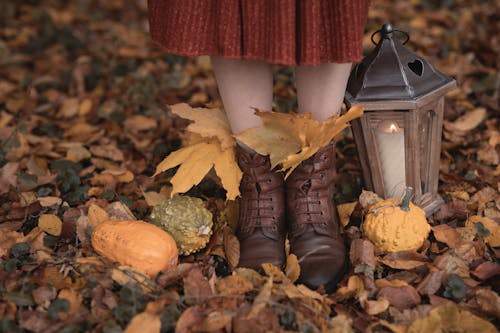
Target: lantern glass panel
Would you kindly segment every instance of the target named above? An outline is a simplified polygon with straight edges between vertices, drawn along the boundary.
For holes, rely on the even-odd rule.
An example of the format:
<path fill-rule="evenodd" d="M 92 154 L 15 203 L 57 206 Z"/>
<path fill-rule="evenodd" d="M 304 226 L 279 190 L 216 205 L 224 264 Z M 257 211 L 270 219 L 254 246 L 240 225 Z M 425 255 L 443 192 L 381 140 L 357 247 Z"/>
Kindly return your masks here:
<path fill-rule="evenodd" d="M 436 121 L 436 113 L 432 110 L 423 110 L 420 114 L 419 127 L 420 153 L 420 163 L 421 191 L 422 195 L 432 192 L 432 176 L 433 172 L 431 162 L 431 148 L 433 145 L 434 140 L 438 140 L 434 136 L 433 128 Z"/>

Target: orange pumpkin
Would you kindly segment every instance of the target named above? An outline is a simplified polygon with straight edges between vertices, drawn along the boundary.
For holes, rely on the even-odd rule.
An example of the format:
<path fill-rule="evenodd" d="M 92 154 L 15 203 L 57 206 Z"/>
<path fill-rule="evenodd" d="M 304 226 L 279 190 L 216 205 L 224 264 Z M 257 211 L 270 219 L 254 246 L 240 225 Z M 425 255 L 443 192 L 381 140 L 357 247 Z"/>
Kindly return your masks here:
<path fill-rule="evenodd" d="M 412 189 L 408 188 L 405 196 L 402 201 L 398 199 L 394 198 L 387 199 L 370 206 L 369 211 L 365 217 L 362 227 L 363 234 L 383 252 L 411 251 L 420 248 L 427 237 L 431 229 L 425 215 L 425 211 L 410 202 L 412 193 Z"/>
<path fill-rule="evenodd" d="M 91 242 L 96 252 L 111 260 L 131 267 L 144 272 L 151 277 L 155 276 L 161 271 L 166 271 L 176 266 L 178 261 L 178 252 L 175 240 L 166 232 L 160 228 L 144 221 L 138 220 L 127 220 L 123 221 L 111 220 L 107 220 L 97 225 L 92 232 Z"/>

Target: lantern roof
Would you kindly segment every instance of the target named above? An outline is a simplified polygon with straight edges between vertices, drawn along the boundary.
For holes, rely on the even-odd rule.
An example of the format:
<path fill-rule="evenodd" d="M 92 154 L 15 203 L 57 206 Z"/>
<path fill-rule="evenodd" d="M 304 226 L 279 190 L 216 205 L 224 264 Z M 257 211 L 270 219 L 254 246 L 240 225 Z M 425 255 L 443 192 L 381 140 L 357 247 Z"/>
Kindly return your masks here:
<path fill-rule="evenodd" d="M 395 100 L 415 100 L 437 90 L 443 94 L 455 86 L 455 81 L 433 67 L 424 59 L 404 46 L 409 38 L 407 33 L 393 28 L 391 24 L 384 24 L 381 29 L 372 35 L 372 43 L 375 35 L 380 33 L 380 39 L 374 50 L 353 68 L 347 86 L 347 98 L 352 102 Z M 395 35 L 396 31 L 406 35 L 406 40 L 402 43 Z"/>

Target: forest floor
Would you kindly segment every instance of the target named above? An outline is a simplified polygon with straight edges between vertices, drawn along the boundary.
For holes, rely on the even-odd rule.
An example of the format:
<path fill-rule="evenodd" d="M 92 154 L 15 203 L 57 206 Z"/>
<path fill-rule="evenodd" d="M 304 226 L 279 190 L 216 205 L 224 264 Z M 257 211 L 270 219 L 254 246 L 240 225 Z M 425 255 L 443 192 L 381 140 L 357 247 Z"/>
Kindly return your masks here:
<path fill-rule="evenodd" d="M 372 1 L 364 46 L 367 53 L 373 48 L 369 36 L 387 22 L 410 33 L 409 47 L 456 81 L 459 87 L 446 96 L 439 190 L 446 203 L 428 219 L 433 230 L 419 251 L 381 255 L 369 241 L 358 237 L 362 212 L 356 207 L 346 228 L 351 236 L 352 267 L 333 295 L 293 284 L 293 274 L 268 268 L 263 276 L 246 270 L 232 270 L 228 260 L 228 240 L 236 222 L 225 202 L 225 192 L 215 178 L 210 176 L 186 194 L 204 199 L 205 206 L 214 214 L 214 232 L 206 249 L 180 258 L 180 264 L 173 270 L 150 279 L 95 254 L 89 239 L 89 207 L 100 207 L 110 218 L 147 220 L 153 205 L 170 194 L 170 171 L 151 178 L 159 162 L 184 144 L 186 121 L 172 114 L 168 106 L 181 102 L 200 107 L 221 105 L 208 58 L 187 59 L 166 54 L 149 41 L 146 1 L 104 0 L 84 0 L 68 1 L 34 0 L 2 2 L 0 9 L 0 261 L 0 332 L 186 332 L 190 331 L 413 332 L 496 332 L 500 324 L 500 265 L 500 158 L 499 71 L 500 49 L 499 2 L 462 0 L 437 1 Z M 352 135 L 347 130 L 337 144 L 338 190 L 336 203 L 356 206 L 362 187 L 361 169 Z M 284 112 L 297 110 L 291 69 L 276 67 L 275 109 Z"/>

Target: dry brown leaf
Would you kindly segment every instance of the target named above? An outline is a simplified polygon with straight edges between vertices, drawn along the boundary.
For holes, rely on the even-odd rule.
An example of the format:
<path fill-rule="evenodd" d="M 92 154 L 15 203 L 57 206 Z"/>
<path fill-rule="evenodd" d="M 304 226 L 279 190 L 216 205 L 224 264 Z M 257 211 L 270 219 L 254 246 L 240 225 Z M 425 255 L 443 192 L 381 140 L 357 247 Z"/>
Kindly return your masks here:
<path fill-rule="evenodd" d="M 482 311 L 489 314 L 493 315 L 498 318 L 500 318 L 500 299 L 499 295 L 495 292 L 488 289 L 482 288 L 477 290 L 476 290 L 475 294 L 476 300 Z"/>
<path fill-rule="evenodd" d="M 473 226 L 478 223 L 482 223 L 483 227 L 487 229 L 489 233 L 489 235 L 485 237 L 485 241 L 491 245 L 491 246 L 496 247 L 500 246 L 500 225 L 493 220 L 487 217 L 483 217 L 476 215 L 470 216 L 466 222 L 466 226 Z"/>
<path fill-rule="evenodd" d="M 345 227 L 349 223 L 350 219 L 350 217 L 356 206 L 358 202 L 353 202 L 349 203 L 346 203 L 337 205 L 337 209 L 339 216 L 341 224 Z"/>
<path fill-rule="evenodd" d="M 434 226 L 433 225 L 432 230 L 434 235 L 437 240 L 446 244 L 451 248 L 455 248 L 455 247 L 459 246 L 462 241 L 459 233 L 453 228 L 445 224 Z"/>
<path fill-rule="evenodd" d="M 300 274 L 300 267 L 297 256 L 294 254 L 289 254 L 287 258 L 286 266 L 285 271 L 286 276 L 290 279 L 291 282 L 294 282 L 299 278 Z"/>
<path fill-rule="evenodd" d="M 375 300 L 369 300 L 368 297 L 369 292 L 368 291 L 364 291 L 360 296 L 359 300 L 362 307 L 366 312 L 367 314 L 372 315 L 377 315 L 387 310 L 390 304 L 388 300 L 383 297 L 381 297 Z"/>
<path fill-rule="evenodd" d="M 78 311 L 81 305 L 82 299 L 82 295 L 75 290 L 71 288 L 72 289 L 64 289 L 60 290 L 58 297 L 60 299 L 66 299 L 70 304 L 69 314 L 76 314 Z"/>
<path fill-rule="evenodd" d="M 49 234 L 56 236 L 60 236 L 62 229 L 62 222 L 60 218 L 55 215 L 51 214 L 42 214 L 39 218 L 38 222 L 38 226 L 44 231 Z"/>
<path fill-rule="evenodd" d="M 363 280 L 357 275 L 351 275 L 348 280 L 347 285 L 339 288 L 334 295 L 334 299 L 337 301 L 342 301 L 354 297 L 358 297 L 365 289 Z"/>
<path fill-rule="evenodd" d="M 124 331 L 124 333 L 159 333 L 161 329 L 161 321 L 159 316 L 147 312 L 143 312 L 136 315 L 127 326 Z"/>
<path fill-rule="evenodd" d="M 216 288 L 217 292 L 223 295 L 237 295 L 244 294 L 249 291 L 253 290 L 253 284 L 242 276 L 237 274 L 233 274 L 217 281 Z"/>
<path fill-rule="evenodd" d="M 128 207 L 123 202 L 119 201 L 115 201 L 110 204 L 106 207 L 106 211 L 109 215 L 110 220 L 111 219 L 120 220 L 135 220 L 137 219 Z"/>
<path fill-rule="evenodd" d="M 8 192 L 10 188 L 10 186 L 14 187 L 17 185 L 16 178 L 16 174 L 18 170 L 19 164 L 13 162 L 9 162 L 0 168 L 0 195 Z"/>
<path fill-rule="evenodd" d="M 106 145 L 95 145 L 90 147 L 90 151 L 94 156 L 101 157 L 113 160 L 114 161 L 123 161 L 124 157 L 123 152 L 119 149 L 113 144 L 108 144 Z"/>
<path fill-rule="evenodd" d="M 123 124 L 126 131 L 136 132 L 149 130 L 152 129 L 156 128 L 157 124 L 156 120 L 152 118 L 142 115 L 133 115 L 127 117 Z"/>
<path fill-rule="evenodd" d="M 351 326 L 352 324 L 352 319 L 343 314 L 338 314 L 338 315 L 330 319 L 329 324 L 329 332 L 332 333 L 354 333 L 354 331 Z"/>
<path fill-rule="evenodd" d="M 370 206 L 371 206 L 383 200 L 379 195 L 371 191 L 363 190 L 362 189 L 362 193 L 361 193 L 359 198 L 359 202 L 365 211 L 368 211 Z"/>
<path fill-rule="evenodd" d="M 263 155 L 269 155 L 272 168 L 280 164 L 283 171 L 286 171 L 286 177 L 303 161 L 314 155 L 317 151 L 329 143 L 348 126 L 348 122 L 361 116 L 363 112 L 361 107 L 355 106 L 342 116 L 333 116 L 321 123 L 314 119 L 310 113 L 301 114 L 295 113 L 281 113 L 257 110 L 255 114 L 261 118 L 263 125 L 259 127 L 251 128 L 244 131 L 235 136 L 239 140 L 257 152 Z"/>
<path fill-rule="evenodd" d="M 417 287 L 417 291 L 422 295 L 433 295 L 440 289 L 444 279 L 445 275 L 443 271 L 431 271 L 419 284 Z"/>
<path fill-rule="evenodd" d="M 95 204 L 91 204 L 88 209 L 88 222 L 90 223 L 91 227 L 95 227 L 99 224 L 105 221 L 110 219 L 109 215 L 104 209 L 99 206 Z"/>
<path fill-rule="evenodd" d="M 146 192 L 142 191 L 144 199 L 146 200 L 147 205 L 151 207 L 155 206 L 159 204 L 163 201 L 167 199 L 167 196 L 166 196 L 161 193 L 150 191 Z"/>
<path fill-rule="evenodd" d="M 81 145 L 75 145 L 71 147 L 70 147 L 66 154 L 66 159 L 67 159 L 76 163 L 77 163 L 83 160 L 90 158 L 92 155 L 89 150 L 88 150 L 84 147 Z"/>
<path fill-rule="evenodd" d="M 239 262 L 240 254 L 240 245 L 239 241 L 235 235 L 231 231 L 229 227 L 224 228 L 223 240 L 224 250 L 230 269 L 233 270 L 236 268 Z"/>
<path fill-rule="evenodd" d="M 408 285 L 401 287 L 384 287 L 380 289 L 377 295 L 377 298 L 384 298 L 388 300 L 390 304 L 400 310 L 404 309 L 411 308 L 421 303 L 421 299 L 418 293 L 414 287 Z"/>
<path fill-rule="evenodd" d="M 45 207 L 58 206 L 62 204 L 62 199 L 59 197 L 51 196 L 48 196 L 44 197 L 38 197 L 37 199 L 42 207 Z"/>
<path fill-rule="evenodd" d="M 351 262 L 354 267 L 358 265 L 363 264 L 375 270 L 376 264 L 376 259 L 374 254 L 375 248 L 373 244 L 369 240 L 361 239 L 355 239 L 351 244 L 349 256 Z"/>
<path fill-rule="evenodd" d="M 469 312 L 461 309 L 453 302 L 447 302 L 429 311 L 429 316 L 419 318 L 412 323 L 408 329 L 408 333 L 414 333 L 427 332 L 431 333 L 438 332 L 450 332 L 465 333 L 470 332 L 493 333 L 499 332 L 495 328 L 493 324 L 476 316 Z"/>
<path fill-rule="evenodd" d="M 448 127 L 453 130 L 461 132 L 467 132 L 475 128 L 485 119 L 486 115 L 486 109 L 483 107 L 479 107 L 468 112 L 454 121 L 454 122 L 450 123 Z"/>
<path fill-rule="evenodd" d="M 221 150 L 225 150 L 234 146 L 235 145 L 235 141 L 232 135 L 228 120 L 226 115 L 221 109 L 194 108 L 190 107 L 187 103 L 181 103 L 180 104 L 176 104 L 170 107 L 172 112 L 183 118 L 193 121 L 186 129 L 190 132 L 198 134 L 205 138 L 217 138 L 220 143 Z"/>
<path fill-rule="evenodd" d="M 266 305 L 270 299 L 272 289 L 273 285 L 273 281 L 272 277 L 269 277 L 261 289 L 259 293 L 255 298 L 250 312 L 247 317 L 249 319 L 253 318 L 258 315 L 258 314 Z"/>
<path fill-rule="evenodd" d="M 199 267 L 195 267 L 190 270 L 184 278 L 184 293 L 186 298 L 186 302 L 190 304 L 198 304 L 203 301 L 212 294 L 212 291 L 209 282 L 205 277 Z"/>
<path fill-rule="evenodd" d="M 233 314 L 228 311 L 222 313 L 218 311 L 214 311 L 209 313 L 205 318 L 201 324 L 196 326 L 196 331 L 211 332 L 223 329 L 227 325 L 232 321 Z"/>

